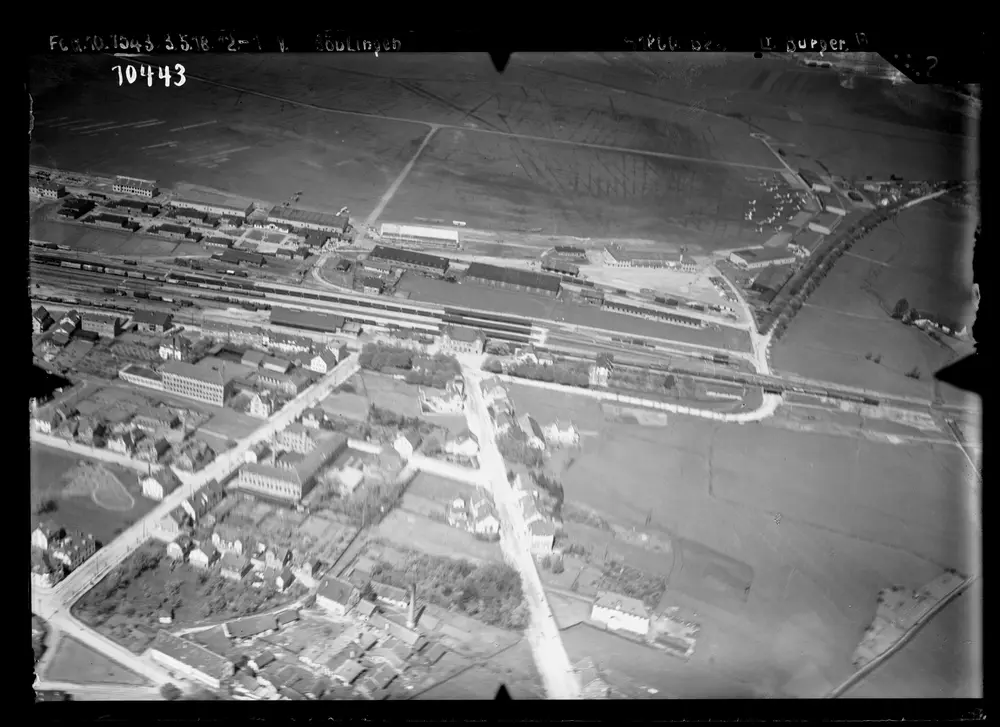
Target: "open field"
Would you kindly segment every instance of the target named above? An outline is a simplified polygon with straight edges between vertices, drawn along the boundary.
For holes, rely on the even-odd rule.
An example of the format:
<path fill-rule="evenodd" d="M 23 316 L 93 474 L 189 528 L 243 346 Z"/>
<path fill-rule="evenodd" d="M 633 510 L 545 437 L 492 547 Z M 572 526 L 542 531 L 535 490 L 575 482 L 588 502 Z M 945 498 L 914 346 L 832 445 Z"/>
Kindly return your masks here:
<path fill-rule="evenodd" d="M 355 211 L 370 209 L 412 154 L 426 130 L 415 125 L 330 114 L 188 80 L 179 98 L 177 88 L 118 85 L 111 81 L 118 58 L 91 56 L 83 60 L 32 59 L 32 81 L 35 121 L 30 159 L 33 164 L 107 175 L 122 174 L 157 180 L 162 188 L 186 181 L 224 192 L 277 203 L 303 189 L 300 206 L 336 212 L 342 204 Z M 270 75 L 286 85 L 290 77 L 272 70 L 260 72 L 260 63 L 237 63 L 243 82 Z M 78 126 L 54 123 L 59 117 L 70 117 Z M 107 130 L 82 128 L 108 121 Z M 50 80 L 56 74 L 62 75 L 61 82 Z"/>
<path fill-rule="evenodd" d="M 855 686 L 844 693 L 843 698 L 981 698 L 984 694 L 982 657 L 982 580 L 980 579 L 948 605 L 931 620 L 898 652 Z"/>
<path fill-rule="evenodd" d="M 109 543 L 119 530 L 127 527 L 150 511 L 157 504 L 142 497 L 135 474 L 102 462 L 98 463 L 115 474 L 126 490 L 129 497 L 111 499 L 103 493 L 93 498 L 91 490 L 69 491 L 70 482 L 66 479 L 74 470 L 78 461 L 91 462 L 68 454 L 63 451 L 32 444 L 31 449 L 31 489 L 43 496 L 55 499 L 57 506 L 56 511 L 48 516 L 67 529 L 74 529 L 89 533 L 102 543 Z M 30 528 L 34 529 L 41 518 L 32 512 Z M 129 499 L 133 505 L 126 509 Z M 112 508 L 103 507 L 99 502 Z"/>
<path fill-rule="evenodd" d="M 375 528 L 371 531 L 371 537 L 383 539 L 404 547 L 417 549 L 430 555 L 449 557 L 459 557 L 476 563 L 502 560 L 499 543 L 492 543 L 478 540 L 471 534 L 421 515 L 397 509 L 392 512 Z"/>
<path fill-rule="evenodd" d="M 472 497 L 478 492 L 477 488 L 461 482 L 440 477 L 429 473 L 421 472 L 411 482 L 407 488 L 407 493 L 438 502 L 444 505 L 449 503 L 458 497 Z"/>
<path fill-rule="evenodd" d="M 59 641 L 57 648 L 49 663 L 44 676 L 46 680 L 68 682 L 83 684 L 112 684 L 147 685 L 145 679 L 70 636 L 63 636 Z"/>
<path fill-rule="evenodd" d="M 211 419 L 200 428 L 205 433 L 232 440 L 239 440 L 247 436 L 261 426 L 261 420 L 227 408 L 217 411 Z"/>
<path fill-rule="evenodd" d="M 418 396 L 418 387 L 394 379 L 387 375 L 383 375 L 370 372 L 359 372 L 351 381 L 357 392 L 366 396 L 371 404 L 380 408 L 390 410 L 398 414 L 410 417 L 420 417 L 420 406 Z"/>
<path fill-rule="evenodd" d="M 897 394 L 930 397 L 936 395 L 960 402 L 966 394 L 932 379 L 932 374 L 957 358 L 972 351 L 968 344 L 944 337 L 940 344 L 918 329 L 905 326 L 888 315 L 899 299 L 906 298 L 911 306 L 972 325 L 974 314 L 971 305 L 971 231 L 966 220 L 958 218 L 954 210 L 932 204 L 904 211 L 895 223 L 884 223 L 842 258 L 794 319 L 785 337 L 772 348 L 774 368 L 810 377 Z M 919 381 L 903 376 L 915 367 L 922 373 Z M 865 354 L 882 355 L 880 364 L 865 359 Z"/>
<path fill-rule="evenodd" d="M 32 238 L 69 246 L 75 251 L 127 256 L 166 256 L 174 254 L 179 243 L 175 241 L 158 239 L 86 225 L 49 221 L 36 221 L 31 225 L 30 232 Z"/>
<path fill-rule="evenodd" d="M 428 278 L 405 275 L 399 289 L 409 292 L 414 301 L 433 302 L 444 305 L 467 306 L 475 308 L 604 329 L 630 334 L 677 340 L 696 344 L 729 348 L 736 350 L 749 350 L 749 343 L 745 332 L 729 328 L 698 330 L 602 311 L 592 307 L 519 292 L 497 289 L 472 283 L 454 284 Z"/>
<path fill-rule="evenodd" d="M 969 546 L 970 515 L 962 504 L 965 461 L 957 448 L 882 445 L 861 440 L 801 433 L 766 427 L 736 427 L 673 417 L 667 430 L 605 427 L 597 440 L 587 438 L 583 452 L 562 476 L 567 501 L 595 509 L 611 522 L 673 537 L 741 561 L 753 571 L 748 601 L 717 596 L 693 583 L 671 577 L 664 601 L 699 611 L 702 633 L 692 663 L 707 659 L 729 673 L 754 672 L 758 690 L 781 694 L 810 662 L 820 666 L 816 683 L 839 683 L 850 671 L 851 652 L 874 613 L 877 590 L 893 583 L 915 588 L 949 566 L 964 570 L 974 567 Z"/>
<path fill-rule="evenodd" d="M 633 697 L 676 698 L 750 698 L 760 695 L 750 684 L 756 675 L 747 672 L 745 681 L 726 676 L 714 670 L 699 666 L 692 662 L 686 663 L 661 651 L 641 645 L 622 637 L 587 624 L 578 624 L 562 631 L 561 636 L 571 663 L 576 663 L 587 657 L 592 658 L 602 677 L 609 683 Z M 649 693 L 648 689 L 658 690 L 654 696 Z"/>

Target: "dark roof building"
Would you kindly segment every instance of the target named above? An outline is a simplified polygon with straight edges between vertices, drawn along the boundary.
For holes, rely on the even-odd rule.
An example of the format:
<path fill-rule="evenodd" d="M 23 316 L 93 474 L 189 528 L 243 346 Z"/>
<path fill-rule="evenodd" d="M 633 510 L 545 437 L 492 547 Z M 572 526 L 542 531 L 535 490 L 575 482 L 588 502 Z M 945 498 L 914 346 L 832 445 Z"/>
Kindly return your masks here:
<path fill-rule="evenodd" d="M 473 262 L 470 265 L 466 274 L 466 279 L 497 287 L 541 293 L 549 295 L 557 295 L 560 289 L 561 281 L 558 276 Z"/>
<path fill-rule="evenodd" d="M 446 258 L 404 249 L 389 247 L 378 245 L 368 255 L 369 259 L 386 262 L 396 266 L 413 269 L 422 270 L 444 274 L 448 269 L 450 261 Z"/>
<path fill-rule="evenodd" d="M 579 266 L 556 259 L 548 259 L 542 262 L 542 269 L 548 271 L 569 275 L 574 277 L 579 275 L 580 271 Z"/>
<path fill-rule="evenodd" d="M 284 308 L 276 307 L 271 309 L 270 324 L 323 332 L 336 332 L 344 326 L 344 318 L 338 315 Z"/>
<path fill-rule="evenodd" d="M 132 322 L 141 327 L 149 327 L 164 330 L 168 329 L 172 322 L 172 316 L 168 313 L 146 309 L 137 309 L 133 316 Z"/>
<path fill-rule="evenodd" d="M 223 252 L 219 258 L 222 262 L 239 265 L 244 264 L 260 267 L 264 265 L 265 261 L 265 257 L 260 254 L 246 252 L 232 249 L 228 249 Z"/>

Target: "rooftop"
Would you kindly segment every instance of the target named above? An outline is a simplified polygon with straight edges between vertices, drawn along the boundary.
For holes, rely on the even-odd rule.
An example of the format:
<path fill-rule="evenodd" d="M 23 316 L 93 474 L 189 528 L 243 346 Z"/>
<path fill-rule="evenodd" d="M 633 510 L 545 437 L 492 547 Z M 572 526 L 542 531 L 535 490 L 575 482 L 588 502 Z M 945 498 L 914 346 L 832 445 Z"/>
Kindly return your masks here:
<path fill-rule="evenodd" d="M 225 382 L 224 375 L 224 370 L 220 365 L 218 368 L 206 366 L 197 365 L 185 362 L 175 361 L 168 361 L 160 368 L 163 373 L 223 386 Z"/>
<path fill-rule="evenodd" d="M 270 321 L 271 325 L 281 325 L 325 332 L 335 332 L 344 326 L 344 318 L 339 315 L 285 308 L 275 307 L 271 309 Z"/>
<path fill-rule="evenodd" d="M 550 275 L 512 268 L 501 267 L 477 262 L 472 262 L 468 268 L 467 277 L 494 281 L 555 292 L 559 292 L 561 281 L 558 276 Z"/>
<path fill-rule="evenodd" d="M 243 470 L 294 484 L 304 484 L 330 459 L 342 448 L 346 446 L 347 438 L 340 434 L 327 434 L 313 438 L 317 445 L 313 450 L 296 461 L 286 468 L 256 463 L 248 463 L 243 466 Z"/>
<path fill-rule="evenodd" d="M 594 607 L 600 607 L 609 609 L 623 613 L 644 618 L 648 617 L 648 611 L 642 601 L 617 593 L 606 591 L 598 591 L 597 597 L 594 602 Z"/>
<path fill-rule="evenodd" d="M 377 245 L 369 254 L 369 259 L 379 260 L 417 265 L 434 269 L 444 272 L 448 269 L 450 261 L 446 258 L 408 250 Z"/>
<path fill-rule="evenodd" d="M 453 340 L 467 342 L 472 342 L 483 339 L 483 335 L 481 331 L 469 327 L 456 325 L 451 327 L 448 336 Z"/>
<path fill-rule="evenodd" d="M 347 605 L 355 589 L 353 585 L 345 581 L 338 578 L 329 578 L 323 582 L 317 594 L 343 605 Z"/>
<path fill-rule="evenodd" d="M 168 327 L 172 320 L 172 316 L 168 313 L 147 309 L 137 309 L 133 315 L 133 322 L 142 324 L 155 325 L 163 327 Z"/>
<path fill-rule="evenodd" d="M 749 262 L 757 262 L 771 260 L 786 259 L 794 256 L 788 248 L 783 246 L 770 248 L 765 247 L 750 249 L 737 250 L 732 253 Z M 833 216 L 836 217 L 833 213 L 827 213 Z"/>
<path fill-rule="evenodd" d="M 228 622 L 226 625 L 228 633 L 234 638 L 246 638 L 278 628 L 275 615 L 264 615 L 262 616 L 253 616 Z"/>
<path fill-rule="evenodd" d="M 606 250 L 615 259 L 620 261 L 629 260 L 634 261 L 643 260 L 680 263 L 682 255 L 678 252 L 655 252 L 636 250 L 627 250 L 615 243 L 606 246 Z"/>
<path fill-rule="evenodd" d="M 350 219 L 346 216 L 311 211 L 290 207 L 276 207 L 268 214 L 268 220 L 292 223 L 308 223 L 328 226 L 338 229 L 343 229 Z"/>
<path fill-rule="evenodd" d="M 228 249 L 222 252 L 219 259 L 223 262 L 237 264 L 241 262 L 246 262 L 261 265 L 265 262 L 265 258 L 262 254 L 244 252 L 240 250 Z"/>
<path fill-rule="evenodd" d="M 157 632 L 152 648 L 167 656 L 171 657 L 203 673 L 221 680 L 230 674 L 231 662 L 201 646 L 178 637 L 161 630 Z"/>

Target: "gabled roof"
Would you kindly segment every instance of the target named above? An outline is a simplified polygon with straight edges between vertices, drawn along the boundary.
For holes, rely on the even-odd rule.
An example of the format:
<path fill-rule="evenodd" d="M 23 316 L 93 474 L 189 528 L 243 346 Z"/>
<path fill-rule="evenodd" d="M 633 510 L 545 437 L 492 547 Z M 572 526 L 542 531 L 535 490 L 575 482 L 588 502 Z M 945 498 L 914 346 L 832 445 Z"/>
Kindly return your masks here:
<path fill-rule="evenodd" d="M 277 628 L 277 623 L 275 615 L 264 615 L 262 616 L 253 616 L 228 622 L 226 625 L 228 633 L 234 638 L 246 638 L 260 634 Z M 222 562 L 225 564 L 225 557 Z"/>
<path fill-rule="evenodd" d="M 174 491 L 181 485 L 180 481 L 169 467 L 164 467 L 145 479 L 155 479 L 161 486 L 165 495 Z"/>
<path fill-rule="evenodd" d="M 221 680 L 230 674 L 231 661 L 212 652 L 204 647 L 161 630 L 157 632 L 152 648 L 160 652 L 192 667 L 203 673 Z"/>
<path fill-rule="evenodd" d="M 325 363 L 327 367 L 333 366 L 337 364 L 337 357 L 336 352 L 327 349 L 325 349 L 318 354 L 313 358 L 320 358 Z"/>
<path fill-rule="evenodd" d="M 356 588 L 351 584 L 338 578 L 328 578 L 321 586 L 317 594 L 342 605 L 347 606 Z"/>
<path fill-rule="evenodd" d="M 133 322 L 138 323 L 161 326 L 165 327 L 168 326 L 173 317 L 168 313 L 146 309 L 137 309 L 133 316 Z"/>
<path fill-rule="evenodd" d="M 39 306 L 33 313 L 33 318 L 40 321 L 51 318 L 51 316 L 47 310 L 43 306 Z"/>
<path fill-rule="evenodd" d="M 210 558 L 215 555 L 218 551 L 216 547 L 209 541 L 204 541 L 199 546 L 194 549 L 194 551 L 199 551 L 203 553 Z"/>
<path fill-rule="evenodd" d="M 601 607 L 627 614 L 644 618 L 648 616 L 648 612 L 642 601 L 620 594 L 608 591 L 598 591 L 597 597 L 594 602 L 594 607 Z"/>

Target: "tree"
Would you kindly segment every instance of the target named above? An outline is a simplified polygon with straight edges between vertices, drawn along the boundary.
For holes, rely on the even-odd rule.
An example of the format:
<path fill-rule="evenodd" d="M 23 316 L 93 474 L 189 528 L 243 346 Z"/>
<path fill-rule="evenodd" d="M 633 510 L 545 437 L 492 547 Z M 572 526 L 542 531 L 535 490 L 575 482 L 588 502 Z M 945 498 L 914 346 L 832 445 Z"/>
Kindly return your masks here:
<path fill-rule="evenodd" d="M 880 364 L 882 359 L 882 354 L 878 354 L 873 357 L 873 362 L 877 364 Z"/>
<path fill-rule="evenodd" d="M 865 359 L 871 361 L 873 357 L 873 355 L 871 352 L 867 352 L 865 355 Z"/>
<path fill-rule="evenodd" d="M 895 319 L 902 320 L 909 311 L 910 307 L 908 301 L 904 298 L 900 298 L 894 307 L 891 316 Z"/>
<path fill-rule="evenodd" d="M 178 699 L 182 696 L 182 692 L 177 686 L 172 683 L 168 683 L 161 686 L 160 693 L 163 698 L 168 701 L 173 701 Z"/>
<path fill-rule="evenodd" d="M 555 574 L 561 574 L 565 569 L 563 562 L 561 558 L 553 559 L 552 566 L 552 572 Z"/>
<path fill-rule="evenodd" d="M 914 367 L 914 368 L 905 374 L 905 376 L 917 380 L 921 379 L 921 373 L 918 367 Z"/>
<path fill-rule="evenodd" d="M 37 515 L 41 515 L 50 513 L 56 511 L 57 507 L 57 503 L 54 499 L 36 493 L 32 493 L 32 510 Z"/>
<path fill-rule="evenodd" d="M 547 570 L 551 568 L 552 564 L 552 560 L 549 555 L 545 555 L 541 560 L 541 566 Z"/>

